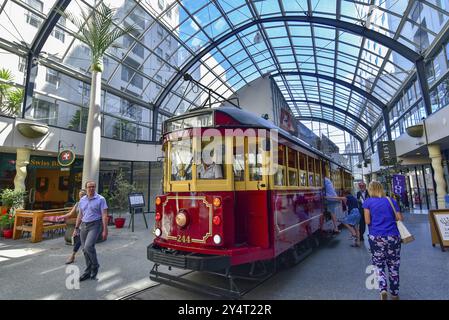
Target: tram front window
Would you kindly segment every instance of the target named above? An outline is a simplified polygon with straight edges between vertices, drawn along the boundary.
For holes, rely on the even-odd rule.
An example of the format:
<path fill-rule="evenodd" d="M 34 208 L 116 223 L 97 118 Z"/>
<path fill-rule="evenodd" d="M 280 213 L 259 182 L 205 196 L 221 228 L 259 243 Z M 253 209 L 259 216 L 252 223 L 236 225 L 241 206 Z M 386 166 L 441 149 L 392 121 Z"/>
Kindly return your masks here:
<path fill-rule="evenodd" d="M 188 139 L 182 139 L 184 140 L 174 141 L 171 144 L 170 158 L 171 162 L 171 181 L 177 181 L 192 180 L 192 167 L 193 159 L 192 144 L 192 140 Z"/>
<path fill-rule="evenodd" d="M 201 150 L 198 150 L 201 157 L 201 162 L 197 166 L 197 179 L 225 179 L 223 167 L 223 163 L 225 152 L 225 147 L 221 140 L 214 137 L 204 137 L 209 141 L 201 141 Z"/>

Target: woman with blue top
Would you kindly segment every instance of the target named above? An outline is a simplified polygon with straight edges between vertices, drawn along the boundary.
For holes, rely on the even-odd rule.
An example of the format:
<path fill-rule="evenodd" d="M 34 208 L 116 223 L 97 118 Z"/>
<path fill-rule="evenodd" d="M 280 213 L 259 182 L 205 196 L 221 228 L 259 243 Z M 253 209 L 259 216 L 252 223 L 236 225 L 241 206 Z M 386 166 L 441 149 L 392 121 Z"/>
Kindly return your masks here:
<path fill-rule="evenodd" d="M 371 181 L 368 190 L 370 198 L 366 199 L 363 204 L 365 220 L 370 232 L 368 236 L 372 257 L 372 262 L 376 267 L 376 272 L 380 290 L 381 300 L 387 300 L 387 281 L 385 271 L 385 265 L 388 269 L 390 290 L 392 300 L 399 300 L 399 277 L 401 238 L 397 227 L 396 220 L 404 220 L 400 211 L 397 202 L 393 199 L 386 197 L 382 185 L 376 181 Z"/>

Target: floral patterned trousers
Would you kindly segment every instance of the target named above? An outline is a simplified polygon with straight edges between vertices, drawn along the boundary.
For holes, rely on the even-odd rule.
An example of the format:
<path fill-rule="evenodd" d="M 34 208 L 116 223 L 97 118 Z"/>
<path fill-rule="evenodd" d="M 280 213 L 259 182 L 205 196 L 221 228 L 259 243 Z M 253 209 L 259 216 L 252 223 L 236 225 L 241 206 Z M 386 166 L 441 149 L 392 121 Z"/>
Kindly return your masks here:
<path fill-rule="evenodd" d="M 385 264 L 388 268 L 388 270 L 390 289 L 390 294 L 397 296 L 399 292 L 399 274 L 400 260 L 401 238 L 398 236 L 377 236 L 369 235 L 369 241 L 372 257 L 372 262 L 376 267 L 376 273 L 379 285 L 379 291 L 387 291 L 387 281 L 385 271 Z"/>

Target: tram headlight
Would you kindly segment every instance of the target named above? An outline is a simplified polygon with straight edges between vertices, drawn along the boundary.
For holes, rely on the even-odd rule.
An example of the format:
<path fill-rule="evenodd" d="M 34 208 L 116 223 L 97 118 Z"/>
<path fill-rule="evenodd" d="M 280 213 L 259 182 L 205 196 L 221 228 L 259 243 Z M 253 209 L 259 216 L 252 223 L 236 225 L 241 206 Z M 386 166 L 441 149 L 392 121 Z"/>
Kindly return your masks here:
<path fill-rule="evenodd" d="M 221 199 L 217 197 L 216 196 L 213 200 L 213 205 L 216 207 L 220 207 L 221 205 Z"/>
<path fill-rule="evenodd" d="M 217 235 L 214 235 L 213 239 L 214 243 L 218 245 L 219 244 L 222 242 L 222 239 L 220 235 L 216 234 Z"/>
<path fill-rule="evenodd" d="M 162 229 L 156 228 L 154 232 L 156 236 L 156 237 L 160 237 L 162 233 L 161 230 Z"/>

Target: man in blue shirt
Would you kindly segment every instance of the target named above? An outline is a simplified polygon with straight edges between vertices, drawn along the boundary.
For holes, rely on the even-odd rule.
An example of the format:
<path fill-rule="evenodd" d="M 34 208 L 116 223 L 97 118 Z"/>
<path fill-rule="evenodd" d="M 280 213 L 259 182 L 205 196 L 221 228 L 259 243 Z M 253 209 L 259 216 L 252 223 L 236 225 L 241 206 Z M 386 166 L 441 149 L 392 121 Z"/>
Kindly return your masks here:
<path fill-rule="evenodd" d="M 90 278 L 95 279 L 98 272 L 99 265 L 98 263 L 95 246 L 96 242 L 101 231 L 101 227 L 103 224 L 103 229 L 102 236 L 103 240 L 107 239 L 108 232 L 107 225 L 108 218 L 107 213 L 108 206 L 104 197 L 96 193 L 96 183 L 93 181 L 86 182 L 87 195 L 80 199 L 79 204 L 79 214 L 76 221 L 74 234 L 79 232 L 87 267 L 80 279 L 81 282 Z"/>

